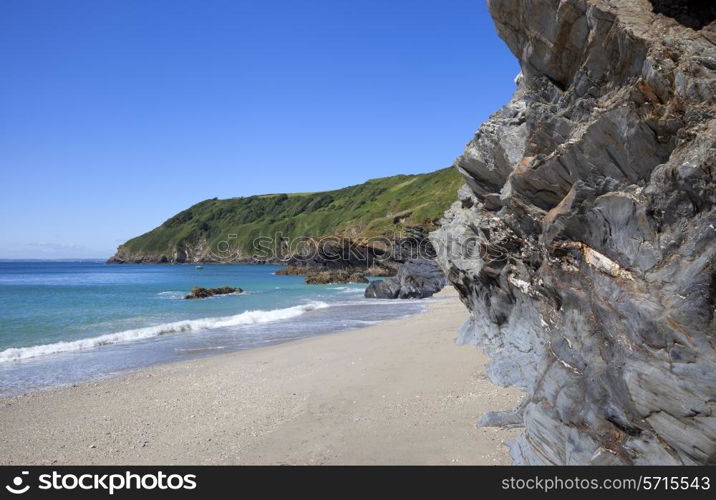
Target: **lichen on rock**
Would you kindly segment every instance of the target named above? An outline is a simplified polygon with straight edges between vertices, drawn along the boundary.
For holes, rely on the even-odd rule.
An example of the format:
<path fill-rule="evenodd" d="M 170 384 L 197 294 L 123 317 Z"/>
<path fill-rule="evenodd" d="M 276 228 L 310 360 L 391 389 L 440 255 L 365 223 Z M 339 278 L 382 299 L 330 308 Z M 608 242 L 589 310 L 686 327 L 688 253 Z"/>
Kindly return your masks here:
<path fill-rule="evenodd" d="M 484 123 L 455 165 L 467 182 L 432 238 L 438 260 L 472 314 L 459 334 L 459 342 L 480 344 L 492 358 L 488 374 L 497 384 L 521 386 L 526 396 L 514 412 L 488 414 L 481 424 L 523 426 L 525 431 L 510 447 L 516 464 L 716 464 L 716 162 L 716 23 L 706 22 L 697 30 L 655 11 L 651 1 L 620 2 L 608 0 L 488 0 L 498 32 L 521 63 L 521 73 L 513 99 Z"/>

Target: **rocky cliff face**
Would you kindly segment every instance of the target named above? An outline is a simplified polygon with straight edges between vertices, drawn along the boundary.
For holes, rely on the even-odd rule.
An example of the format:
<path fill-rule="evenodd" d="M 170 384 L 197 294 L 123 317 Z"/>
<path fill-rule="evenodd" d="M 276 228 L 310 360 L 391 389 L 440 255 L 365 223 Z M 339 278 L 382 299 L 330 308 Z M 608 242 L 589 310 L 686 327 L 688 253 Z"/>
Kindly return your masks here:
<path fill-rule="evenodd" d="M 716 463 L 716 122 L 716 27 L 712 5 L 700 2 L 645 0 L 487 0 L 499 34 L 519 60 L 522 70 L 513 99 L 483 125 L 456 163 L 467 184 L 432 238 L 441 264 L 472 314 L 460 333 L 460 342 L 480 344 L 493 359 L 489 374 L 499 384 L 520 386 L 526 395 L 515 412 L 486 415 L 481 424 L 524 426 L 524 433 L 510 448 L 516 464 L 675 464 Z"/>

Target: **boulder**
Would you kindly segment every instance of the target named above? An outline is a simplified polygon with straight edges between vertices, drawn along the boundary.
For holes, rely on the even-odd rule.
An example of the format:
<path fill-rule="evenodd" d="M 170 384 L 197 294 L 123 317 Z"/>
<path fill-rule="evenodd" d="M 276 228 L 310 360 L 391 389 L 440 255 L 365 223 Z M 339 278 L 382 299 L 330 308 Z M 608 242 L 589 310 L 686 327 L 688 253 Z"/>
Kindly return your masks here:
<path fill-rule="evenodd" d="M 429 297 L 443 288 L 447 283 L 447 279 L 441 268 L 434 260 L 422 259 L 412 259 L 401 265 L 395 276 L 384 280 L 373 281 L 367 288 L 364 294 L 366 298 L 392 299 L 421 298 Z"/>

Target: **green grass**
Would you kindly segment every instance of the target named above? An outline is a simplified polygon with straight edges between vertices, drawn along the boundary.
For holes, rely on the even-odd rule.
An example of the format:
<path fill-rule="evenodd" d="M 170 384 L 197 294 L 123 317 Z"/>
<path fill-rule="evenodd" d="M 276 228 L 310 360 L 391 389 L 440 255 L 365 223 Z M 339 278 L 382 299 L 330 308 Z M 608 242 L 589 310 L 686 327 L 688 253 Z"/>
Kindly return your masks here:
<path fill-rule="evenodd" d="M 393 235 L 401 232 L 405 226 L 421 226 L 431 230 L 451 203 L 456 200 L 456 192 L 463 180 L 454 168 L 447 168 L 429 174 L 401 175 L 370 180 L 362 184 L 331 191 L 312 193 L 274 194 L 224 199 L 211 199 L 203 201 L 175 215 L 153 230 L 130 240 L 120 247 L 122 251 L 137 255 L 172 255 L 176 248 L 205 242 L 205 247 L 215 248 L 219 242 L 227 240 L 229 234 L 238 236 L 231 239 L 232 247 L 248 253 L 254 239 L 260 236 L 272 237 L 278 233 L 287 238 L 337 235 L 364 238 Z M 394 222 L 397 216 L 405 217 L 401 222 Z"/>

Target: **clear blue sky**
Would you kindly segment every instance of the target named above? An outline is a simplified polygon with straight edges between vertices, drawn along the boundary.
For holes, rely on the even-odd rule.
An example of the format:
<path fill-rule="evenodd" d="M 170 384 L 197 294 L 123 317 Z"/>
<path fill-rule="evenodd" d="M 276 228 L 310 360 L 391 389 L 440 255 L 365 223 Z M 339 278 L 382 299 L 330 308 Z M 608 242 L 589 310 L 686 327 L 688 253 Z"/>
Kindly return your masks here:
<path fill-rule="evenodd" d="M 0 258 L 107 257 L 124 240 L 149 230 L 179 211 L 203 199 L 280 192 L 327 190 L 393 174 L 426 172 L 450 165 L 483 120 L 510 98 L 518 65 L 496 33 L 483 0 L 313 0 L 309 1 L 243 0 L 2 0 L 0 14 Z"/>

